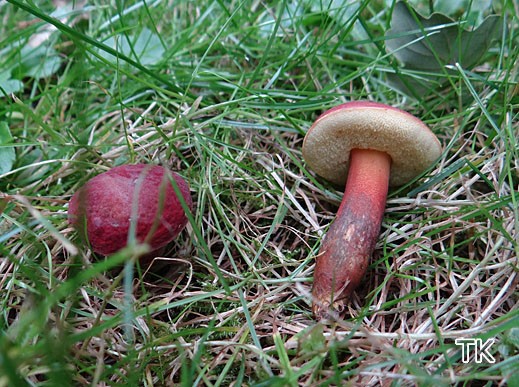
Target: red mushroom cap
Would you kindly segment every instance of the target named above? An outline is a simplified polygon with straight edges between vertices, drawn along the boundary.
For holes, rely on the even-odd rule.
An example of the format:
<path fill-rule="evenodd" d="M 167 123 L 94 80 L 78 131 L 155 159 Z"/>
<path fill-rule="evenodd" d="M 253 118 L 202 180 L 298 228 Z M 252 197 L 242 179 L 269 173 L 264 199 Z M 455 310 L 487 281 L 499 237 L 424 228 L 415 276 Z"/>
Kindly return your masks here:
<path fill-rule="evenodd" d="M 167 175 L 171 174 L 175 180 L 182 195 L 187 205 L 191 208 L 192 202 L 187 183 L 178 175 L 169 171 L 162 167 L 142 164 L 118 166 L 98 175 L 91 179 L 73 195 L 70 201 L 68 213 L 69 222 L 77 228 L 87 239 L 93 251 L 105 255 L 112 254 L 127 245 L 133 211 L 136 211 L 136 218 L 135 237 L 138 242 L 147 242 L 153 250 L 164 246 L 175 238 L 187 223 L 187 218 L 178 198 Z"/>

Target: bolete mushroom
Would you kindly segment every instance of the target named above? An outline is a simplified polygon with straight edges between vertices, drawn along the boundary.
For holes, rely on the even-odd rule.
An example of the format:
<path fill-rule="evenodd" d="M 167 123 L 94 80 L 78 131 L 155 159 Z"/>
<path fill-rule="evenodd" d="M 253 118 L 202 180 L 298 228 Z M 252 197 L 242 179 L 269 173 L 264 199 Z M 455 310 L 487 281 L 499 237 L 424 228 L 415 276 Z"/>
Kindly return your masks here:
<path fill-rule="evenodd" d="M 305 161 L 319 175 L 336 184 L 345 186 L 345 192 L 336 217 L 330 226 L 317 257 L 312 294 L 314 315 L 320 319 L 327 317 L 330 309 L 341 311 L 346 300 L 361 281 L 365 273 L 379 234 L 389 186 L 403 185 L 427 169 L 441 155 L 441 145 L 437 138 L 422 121 L 410 114 L 399 109 L 379 103 L 364 101 L 356 101 L 339 105 L 323 113 L 310 128 L 305 137 L 302 150 Z"/>
<path fill-rule="evenodd" d="M 192 202 L 188 185 L 179 175 L 159 166 L 136 164 L 115 167 L 92 178 L 72 196 L 69 204 L 68 215 L 69 223 L 73 225 L 87 241 L 94 252 L 105 255 L 114 253 L 127 245 L 132 221 L 135 228 L 135 240 L 140 243 L 146 242 L 154 252 L 174 239 L 186 225 L 187 218 L 168 176 L 173 177 L 186 204 L 191 208 Z"/>

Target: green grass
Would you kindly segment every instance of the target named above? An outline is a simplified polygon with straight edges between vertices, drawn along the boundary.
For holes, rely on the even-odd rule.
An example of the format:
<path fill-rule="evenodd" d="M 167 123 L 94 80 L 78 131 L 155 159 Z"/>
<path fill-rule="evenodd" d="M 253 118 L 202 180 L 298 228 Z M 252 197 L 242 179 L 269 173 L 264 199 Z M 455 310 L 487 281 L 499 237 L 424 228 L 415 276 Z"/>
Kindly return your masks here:
<path fill-rule="evenodd" d="M 319 2 L 214 2 L 210 1 L 79 3 L 67 17 L 57 20 L 52 3 L 13 0 L 0 4 L 0 85 L 18 89 L 0 97 L 0 121 L 7 124 L 14 139 L 1 145 L 0 150 L 15 148 L 15 164 L 0 174 L 0 386 L 51 385 L 208 385 L 306 386 L 323 385 L 500 385 L 518 383 L 519 277 L 519 174 L 517 71 L 518 46 L 516 4 L 503 0 L 492 5 L 503 17 L 503 33 L 474 69 L 453 65 L 449 71 L 432 72 L 440 84 L 421 95 L 407 95 L 390 86 L 386 75 L 396 71 L 414 78 L 428 75 L 402 67 L 385 49 L 384 34 L 389 30 L 394 4 L 377 0 L 358 1 L 359 8 L 318 9 Z M 300 152 L 305 132 L 322 111 L 341 102 L 366 98 L 400 107 L 422 118 L 438 136 L 445 150 L 437 164 L 410 184 L 390 192 L 381 234 L 366 279 L 338 319 L 318 324 L 311 315 L 311 288 L 315 256 L 343 193 L 314 174 L 306 165 Z M 178 172 L 189 182 L 195 203 L 189 226 L 151 266 L 130 266 L 141 247 L 130 247 L 106 259 L 94 256 L 66 221 L 68 200 L 88 179 L 116 165 L 138 162 L 163 164 Z M 493 338 L 495 363 L 463 364 L 457 337 Z M 470 14 L 457 9 L 450 15 L 463 21 Z M 477 11 L 481 17 L 492 11 L 486 8 Z"/>

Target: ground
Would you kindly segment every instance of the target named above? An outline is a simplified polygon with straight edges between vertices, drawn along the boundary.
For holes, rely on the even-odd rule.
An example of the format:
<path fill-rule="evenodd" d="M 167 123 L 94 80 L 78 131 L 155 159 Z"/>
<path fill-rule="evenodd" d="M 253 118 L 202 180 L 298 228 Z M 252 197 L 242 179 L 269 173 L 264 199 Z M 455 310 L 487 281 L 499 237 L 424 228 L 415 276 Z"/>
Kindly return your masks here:
<path fill-rule="evenodd" d="M 11 0 L 1 3 L 0 116 L 0 386 L 37 385 L 167 385 L 304 386 L 327 385 L 518 385 L 519 333 L 518 255 L 519 127 L 517 117 L 517 4 L 506 0 L 493 2 L 432 1 L 433 10 L 417 1 L 408 2 L 422 17 L 403 4 L 378 0 L 354 2 L 301 1 L 241 2 L 183 1 L 123 2 L 30 2 Z M 322 241 L 342 199 L 342 190 L 316 175 L 306 164 L 300 151 L 305 133 L 322 111 L 350 100 L 372 100 L 403 109 L 422 119 L 440 139 L 443 151 L 438 161 L 408 185 L 390 190 L 381 232 L 365 278 L 342 312 L 317 322 L 310 306 L 314 264 Z M 143 246 L 131 246 L 107 258 L 93 254 L 67 220 L 68 200 L 88 179 L 117 165 L 139 162 L 164 165 L 186 178 L 195 204 L 186 229 L 155 260 L 135 260 Z M 455 339 L 479 339 L 487 345 L 479 362 L 473 349 L 467 363 Z M 429 18 L 432 10 L 447 15 Z"/>

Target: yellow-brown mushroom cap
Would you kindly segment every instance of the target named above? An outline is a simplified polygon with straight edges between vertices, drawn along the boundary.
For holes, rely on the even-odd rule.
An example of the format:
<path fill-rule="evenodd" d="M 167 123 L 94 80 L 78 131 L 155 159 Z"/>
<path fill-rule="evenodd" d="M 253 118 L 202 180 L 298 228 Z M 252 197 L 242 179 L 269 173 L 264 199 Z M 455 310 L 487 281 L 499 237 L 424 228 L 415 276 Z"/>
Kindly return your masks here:
<path fill-rule="evenodd" d="M 339 105 L 323 113 L 314 123 L 305 136 L 302 150 L 304 159 L 311 168 L 319 175 L 335 184 L 344 185 L 347 177 L 351 149 L 372 149 L 388 153 L 392 160 L 389 185 L 396 186 L 403 185 L 424 171 L 440 157 L 442 150 L 440 142 L 434 134 L 421 120 L 406 112 L 383 104 L 365 101 L 356 101 Z"/>

